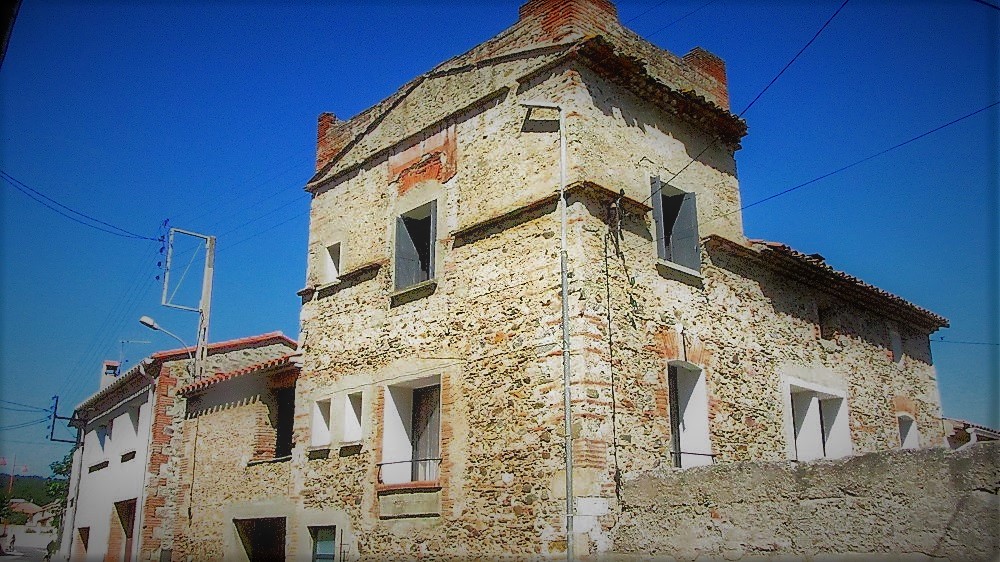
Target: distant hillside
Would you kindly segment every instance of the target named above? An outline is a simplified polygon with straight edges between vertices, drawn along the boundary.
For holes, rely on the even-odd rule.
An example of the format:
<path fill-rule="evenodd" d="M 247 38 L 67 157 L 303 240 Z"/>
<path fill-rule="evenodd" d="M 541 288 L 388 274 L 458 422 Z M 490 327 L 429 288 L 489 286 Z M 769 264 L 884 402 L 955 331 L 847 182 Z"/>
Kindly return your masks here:
<path fill-rule="evenodd" d="M 25 499 L 40 506 L 44 505 L 56 499 L 48 493 L 46 489 L 46 483 L 53 479 L 37 476 L 17 476 L 15 475 L 11 497 Z M 0 475 L 0 496 L 6 497 L 10 476 L 8 475 Z"/>

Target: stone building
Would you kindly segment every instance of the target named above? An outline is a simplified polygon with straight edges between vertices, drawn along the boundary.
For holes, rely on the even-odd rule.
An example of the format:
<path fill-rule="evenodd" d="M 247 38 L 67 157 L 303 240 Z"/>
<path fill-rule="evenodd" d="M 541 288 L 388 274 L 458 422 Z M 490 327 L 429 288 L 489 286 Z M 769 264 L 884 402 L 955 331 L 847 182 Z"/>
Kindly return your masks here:
<path fill-rule="evenodd" d="M 175 441 L 183 437 L 178 420 L 183 419 L 184 403 L 176 399 L 177 385 L 191 382 L 191 359 L 194 347 L 155 353 L 122 374 L 116 361 L 107 361 L 102 365 L 100 390 L 75 407 L 72 424 L 78 429 L 78 445 L 74 452 L 66 512 L 62 522 L 61 560 L 161 560 L 162 551 L 170 552 L 175 507 L 179 457 Z M 229 371 L 295 351 L 297 343 L 276 332 L 262 335 L 210 344 L 207 348 L 206 368 L 208 372 Z"/>
<path fill-rule="evenodd" d="M 681 58 L 654 46 L 622 26 L 609 0 L 530 0 L 521 7 L 517 23 L 494 38 L 412 80 L 392 96 L 345 122 L 328 113 L 319 117 L 317 172 L 306 187 L 312 195 L 307 286 L 302 292 L 302 372 L 296 384 L 296 443 L 290 466 L 296 498 L 322 528 L 337 529 L 337 550 L 371 559 L 432 555 L 546 555 L 567 549 L 563 393 L 560 189 L 564 188 L 574 495 L 573 544 L 577 552 L 606 553 L 619 509 L 621 473 L 739 461 L 811 460 L 900 448 L 942 446 L 940 403 L 928 336 L 948 321 L 783 244 L 745 238 L 735 157 L 747 125 L 730 111 L 724 61 L 698 47 Z"/>
<path fill-rule="evenodd" d="M 296 527 L 285 522 L 297 522 L 294 490 L 289 469 L 293 439 L 295 381 L 299 373 L 298 354 L 293 352 L 275 358 L 193 382 L 177 390 L 179 398 L 186 402 L 184 419 L 177 421 L 183 437 L 176 453 L 180 459 L 173 541 L 174 559 L 211 560 L 241 558 L 240 554 L 251 560 L 276 560 L 284 556 L 286 537 L 294 540 Z"/>

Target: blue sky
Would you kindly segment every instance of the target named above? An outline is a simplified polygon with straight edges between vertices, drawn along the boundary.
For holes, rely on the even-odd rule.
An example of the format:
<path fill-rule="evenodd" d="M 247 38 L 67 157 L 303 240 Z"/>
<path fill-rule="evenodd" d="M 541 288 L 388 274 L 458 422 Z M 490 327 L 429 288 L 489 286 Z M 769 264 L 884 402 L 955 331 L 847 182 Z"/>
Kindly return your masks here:
<path fill-rule="evenodd" d="M 520 1 L 460 2 L 175 2 L 45 2 L 23 0 L 0 76 L 0 170 L 63 204 L 143 236 L 158 237 L 167 218 L 172 226 L 219 236 L 210 339 L 217 341 L 276 330 L 298 336 L 298 290 L 304 285 L 308 199 L 302 188 L 313 169 L 317 114 L 328 110 L 346 119 L 386 97 L 411 78 L 493 36 L 514 22 Z M 786 243 L 806 253 L 822 253 L 832 265 L 949 318 L 953 327 L 935 334 L 933 345 L 945 414 L 997 427 L 997 180 L 997 107 L 880 157 L 744 212 L 747 235 Z M 998 11 L 971 0 L 897 2 L 852 0 L 822 35 L 745 116 L 750 129 L 736 160 L 745 205 L 870 155 L 997 101 Z M 160 349 L 176 347 L 174 340 L 138 325 L 144 313 L 192 343 L 197 317 L 160 306 L 159 243 L 113 236 L 68 221 L 4 183 L 0 196 L 0 302 L 0 429 L 45 416 L 15 404 L 46 408 L 58 393 L 62 415 L 97 389 L 100 360 L 126 358 L 127 366 Z M 830 1 L 649 0 L 617 3 L 625 25 L 677 55 L 699 45 L 726 59 L 733 110 L 741 110 L 794 55 L 841 3 Z M 0 454 L 42 475 L 69 447 L 47 442 L 44 423 L 0 432 Z"/>

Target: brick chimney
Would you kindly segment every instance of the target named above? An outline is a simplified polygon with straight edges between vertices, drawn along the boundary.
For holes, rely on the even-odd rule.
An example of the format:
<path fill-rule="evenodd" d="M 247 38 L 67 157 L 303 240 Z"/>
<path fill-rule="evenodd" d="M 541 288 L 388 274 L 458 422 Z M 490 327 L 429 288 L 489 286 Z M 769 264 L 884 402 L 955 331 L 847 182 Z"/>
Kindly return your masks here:
<path fill-rule="evenodd" d="M 519 24 L 540 24 L 543 37 L 550 40 L 558 40 L 576 31 L 588 35 L 594 35 L 606 32 L 608 24 L 618 24 L 617 8 L 610 0 L 529 0 L 519 8 Z"/>
<path fill-rule="evenodd" d="M 695 47 L 683 56 L 683 61 L 690 67 L 695 69 L 714 83 L 709 89 L 709 93 L 716 97 L 720 106 L 725 109 L 729 109 L 728 89 L 725 64 L 723 60 L 714 54 L 700 47 Z"/>
<path fill-rule="evenodd" d="M 317 139 L 316 170 L 320 170 L 336 152 L 342 148 L 343 143 L 337 134 L 339 128 L 338 124 L 342 125 L 344 123 L 339 122 L 335 114 L 329 112 L 325 112 L 320 114 L 318 118 Z"/>

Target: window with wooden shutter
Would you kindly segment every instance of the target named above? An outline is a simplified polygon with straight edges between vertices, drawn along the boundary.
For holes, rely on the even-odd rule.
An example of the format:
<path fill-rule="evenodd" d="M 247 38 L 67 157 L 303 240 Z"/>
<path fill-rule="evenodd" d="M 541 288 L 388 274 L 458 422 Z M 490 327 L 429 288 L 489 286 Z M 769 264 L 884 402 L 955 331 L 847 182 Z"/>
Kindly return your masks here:
<path fill-rule="evenodd" d="M 397 291 L 434 278 L 434 268 L 436 229 L 436 202 L 432 201 L 397 217 L 396 226 L 394 285 Z"/>
<path fill-rule="evenodd" d="M 700 271 L 700 256 L 695 193 L 682 192 L 663 183 L 659 177 L 651 177 L 651 199 L 653 206 L 653 211 L 658 258 L 687 268 L 696 272 Z"/>

